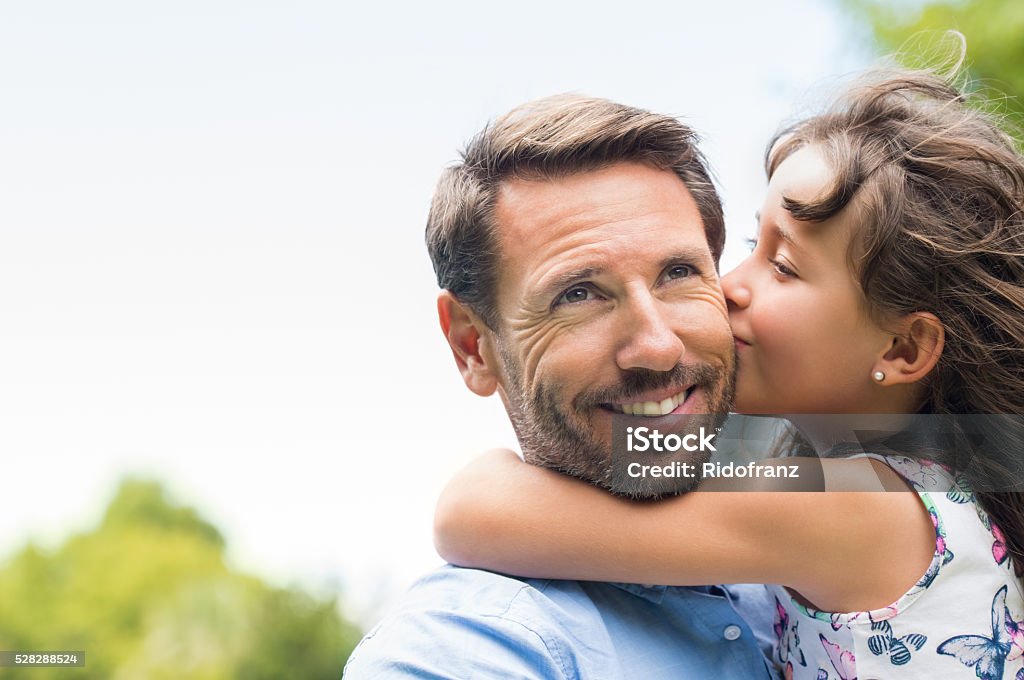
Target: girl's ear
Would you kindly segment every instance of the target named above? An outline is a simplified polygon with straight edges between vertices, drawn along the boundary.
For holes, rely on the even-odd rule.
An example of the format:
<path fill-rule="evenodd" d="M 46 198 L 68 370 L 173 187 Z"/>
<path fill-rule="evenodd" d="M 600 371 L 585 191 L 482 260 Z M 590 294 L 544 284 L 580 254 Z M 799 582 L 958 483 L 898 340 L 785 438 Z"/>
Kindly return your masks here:
<path fill-rule="evenodd" d="M 895 336 L 890 345 L 876 363 L 873 370 L 875 381 L 882 385 L 911 384 L 920 381 L 934 368 L 941 356 L 944 346 L 944 326 L 936 316 L 929 312 L 915 312 L 904 317 L 899 321 Z M 885 376 L 879 381 L 880 375 Z"/>
<path fill-rule="evenodd" d="M 485 347 L 489 342 L 491 332 L 484 322 L 466 305 L 447 290 L 442 290 L 438 297 L 437 306 L 440 325 L 451 349 L 455 360 L 466 385 L 471 391 L 480 396 L 489 396 L 495 392 L 499 384 L 496 358 Z"/>

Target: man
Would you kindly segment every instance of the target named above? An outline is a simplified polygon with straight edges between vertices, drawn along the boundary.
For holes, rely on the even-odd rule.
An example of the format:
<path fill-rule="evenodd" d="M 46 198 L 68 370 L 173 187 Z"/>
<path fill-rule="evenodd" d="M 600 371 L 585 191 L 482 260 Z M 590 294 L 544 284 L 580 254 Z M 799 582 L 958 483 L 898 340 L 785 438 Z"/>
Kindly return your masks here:
<path fill-rule="evenodd" d="M 725 413 L 731 401 L 735 358 L 725 301 L 718 283 L 717 264 L 725 239 L 721 205 L 691 131 L 674 119 L 597 99 L 561 95 L 519 107 L 472 139 L 460 163 L 444 172 L 435 194 L 427 226 L 427 244 L 442 291 L 437 301 L 440 322 L 467 387 L 482 397 L 498 392 L 512 421 L 527 462 L 547 466 L 609 488 L 612 414 Z M 347 664 L 346 677 L 484 678 L 753 678 L 773 676 L 758 644 L 765 642 L 771 608 L 761 588 L 682 588 L 514 578 L 489 572 L 448 566 L 420 580 L 399 607 L 366 636 Z"/>

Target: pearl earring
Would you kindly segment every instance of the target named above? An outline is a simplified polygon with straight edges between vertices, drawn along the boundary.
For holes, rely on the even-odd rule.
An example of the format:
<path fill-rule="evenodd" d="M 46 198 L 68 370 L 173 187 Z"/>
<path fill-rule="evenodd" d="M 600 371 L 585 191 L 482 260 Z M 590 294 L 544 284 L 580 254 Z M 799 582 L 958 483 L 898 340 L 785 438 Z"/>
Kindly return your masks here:
<path fill-rule="evenodd" d="M 874 371 L 873 376 L 874 380 L 880 383 L 880 382 L 884 381 L 885 377 L 885 376 L 884 372 L 880 371 Z"/>

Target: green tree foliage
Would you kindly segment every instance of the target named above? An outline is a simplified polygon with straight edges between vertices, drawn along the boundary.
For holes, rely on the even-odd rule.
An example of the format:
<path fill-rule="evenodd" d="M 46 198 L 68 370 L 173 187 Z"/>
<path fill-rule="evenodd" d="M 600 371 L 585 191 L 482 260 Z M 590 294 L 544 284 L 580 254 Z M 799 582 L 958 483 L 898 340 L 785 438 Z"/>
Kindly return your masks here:
<path fill-rule="evenodd" d="M 191 680 L 320 678 L 336 680 L 361 632 L 339 616 L 335 599 L 319 599 L 301 590 L 275 588 L 252 576 L 234 571 L 225 564 L 223 536 L 192 509 L 170 503 L 161 487 L 153 482 L 130 480 L 123 483 L 97 529 L 73 536 L 53 552 L 29 545 L 0 568 L 0 650 L 85 650 L 85 668 L 0 669 L 0 678 L 130 680 Z"/>
<path fill-rule="evenodd" d="M 933 45 L 943 33 L 952 29 L 964 34 L 967 46 L 967 64 L 973 78 L 987 91 L 1007 96 L 1005 104 L 996 108 L 1012 115 L 1015 126 L 1020 126 L 1024 110 L 1024 3 L 1020 0 L 932 0 L 892 3 L 883 3 L 878 0 L 847 0 L 847 4 L 857 16 L 867 20 L 880 47 L 886 52 L 903 51 L 911 60 L 929 52 L 929 42 Z"/>

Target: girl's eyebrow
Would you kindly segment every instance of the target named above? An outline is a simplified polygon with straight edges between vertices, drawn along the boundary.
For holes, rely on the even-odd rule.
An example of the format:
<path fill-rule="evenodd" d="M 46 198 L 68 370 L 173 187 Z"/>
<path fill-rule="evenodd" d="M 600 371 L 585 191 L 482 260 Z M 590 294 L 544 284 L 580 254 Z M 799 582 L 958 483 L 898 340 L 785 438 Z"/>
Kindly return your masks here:
<path fill-rule="evenodd" d="M 795 248 L 799 248 L 792 233 L 777 224 L 772 224 L 771 229 L 778 238 Z M 761 211 L 756 211 L 754 215 L 758 227 L 758 231 L 760 231 L 761 216 Z"/>
<path fill-rule="evenodd" d="M 796 242 L 794 237 L 791 232 L 788 231 L 776 224 L 777 225 L 773 225 L 773 230 L 778 237 L 795 248 L 799 247 Z"/>

